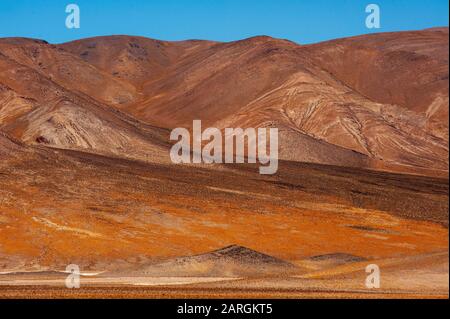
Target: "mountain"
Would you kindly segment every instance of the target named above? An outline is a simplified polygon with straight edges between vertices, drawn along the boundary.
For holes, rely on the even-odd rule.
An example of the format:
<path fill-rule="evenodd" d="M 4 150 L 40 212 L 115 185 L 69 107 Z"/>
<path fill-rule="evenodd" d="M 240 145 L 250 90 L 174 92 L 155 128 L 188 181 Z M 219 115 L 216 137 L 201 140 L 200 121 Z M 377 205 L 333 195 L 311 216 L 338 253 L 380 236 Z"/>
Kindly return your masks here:
<path fill-rule="evenodd" d="M 261 36 L 229 43 L 202 41 L 167 42 L 139 37 L 119 36 L 92 38 L 54 46 L 39 40 L 13 38 L 0 40 L 0 66 L 3 72 L 0 78 L 0 124 L 3 130 L 26 143 L 42 143 L 56 147 L 87 150 L 91 152 L 149 160 L 168 161 L 160 156 L 168 146 L 168 129 L 191 126 L 194 119 L 202 119 L 204 127 L 278 127 L 280 132 L 280 158 L 286 160 L 434 175 L 446 175 L 448 170 L 448 78 L 448 28 L 419 31 L 369 35 L 304 46 L 288 41 Z"/>
<path fill-rule="evenodd" d="M 288 41 L 261 36 L 228 43 L 195 40 L 189 41 L 169 42 L 130 36 L 98 37 L 57 45 L 34 39 L 7 38 L 0 41 L 0 129 L 23 142 L 149 161 L 168 162 L 169 130 L 176 127 L 191 127 L 193 119 L 201 119 L 204 127 L 278 127 L 280 134 L 280 159 L 284 160 L 442 176 L 448 173 L 448 27 L 420 31 L 374 34 L 304 46 Z"/>
<path fill-rule="evenodd" d="M 14 40 L 0 41 L 0 129 L 14 137 L 28 144 L 42 144 L 53 147 L 77 150 L 83 150 L 100 154 L 128 157 L 144 160 L 161 161 L 168 161 L 166 131 L 140 122 L 114 109 L 97 95 L 93 98 L 70 84 L 64 77 L 59 77 L 63 72 L 55 72 L 59 75 L 54 77 L 53 72 L 34 68 L 33 63 L 41 64 L 40 60 L 50 62 L 55 59 L 43 56 L 31 63 L 23 52 L 34 52 L 35 47 L 43 47 L 57 56 L 58 51 L 41 42 L 20 39 Z M 91 82 L 87 80 L 82 82 L 83 89 L 89 87 L 93 90 L 96 86 L 96 80 Z M 75 58 L 75 66 L 66 61 L 65 68 L 70 67 L 84 74 L 78 65 Z M 92 73 L 93 66 L 86 65 L 87 71 Z M 73 83 L 78 81 L 72 76 Z"/>
<path fill-rule="evenodd" d="M 59 50 L 63 50 L 71 53 L 116 79 L 129 83 L 136 87 L 136 91 L 141 91 L 144 84 L 157 79 L 165 73 L 166 69 L 184 57 L 206 49 L 215 44 L 215 42 L 203 41 L 189 41 L 171 42 L 155 40 L 142 37 L 124 36 L 111 36 L 107 37 L 101 37 L 78 40 L 57 46 Z"/>
<path fill-rule="evenodd" d="M 93 98 L 99 102 L 113 105 L 120 104 L 133 99 L 136 93 L 134 88 L 131 84 L 119 80 L 77 57 L 43 41 L 31 39 L 17 38 L 0 39 L 0 48 L 3 58 L 8 58 L 19 64 L 21 68 L 28 68 L 31 70 L 64 88 L 84 95 Z"/>
<path fill-rule="evenodd" d="M 219 128 L 276 126 L 280 128 L 281 159 L 314 162 L 338 165 L 389 169 L 399 171 L 422 172 L 425 168 L 446 173 L 448 163 L 448 79 L 448 28 L 419 31 L 369 35 L 305 46 L 269 37 L 257 37 L 230 43 L 220 43 L 204 41 L 167 42 L 134 37 L 105 37 L 82 40 L 58 46 L 119 79 L 134 83 L 139 96 L 135 101 L 115 106 L 142 121 L 167 128 L 190 127 L 193 119 L 201 119 L 205 125 Z"/>
<path fill-rule="evenodd" d="M 315 63 L 319 65 L 341 81 L 361 94 L 378 103 L 399 105 L 420 115 L 420 127 L 438 137 L 448 141 L 448 71 L 449 49 L 448 39 L 449 33 L 448 28 L 435 28 L 421 31 L 385 33 L 368 36 L 349 38 L 308 46 L 306 50 Z"/>

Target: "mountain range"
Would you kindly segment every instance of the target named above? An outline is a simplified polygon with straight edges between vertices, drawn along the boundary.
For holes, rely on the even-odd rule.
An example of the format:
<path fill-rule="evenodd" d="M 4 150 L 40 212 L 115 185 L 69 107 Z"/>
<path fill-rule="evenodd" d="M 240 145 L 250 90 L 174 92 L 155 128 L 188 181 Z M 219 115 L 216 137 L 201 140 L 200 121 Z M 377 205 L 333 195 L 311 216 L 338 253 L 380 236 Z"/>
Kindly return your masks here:
<path fill-rule="evenodd" d="M 284 160 L 376 169 L 444 177 L 448 171 L 448 27 L 419 31 L 368 35 L 303 46 L 289 41 L 262 36 L 229 43 L 202 41 L 167 42 L 132 36 L 116 36 L 92 38 L 56 45 L 33 39 L 11 38 L 0 39 L 0 130 L 27 144 L 44 144 L 51 147 L 82 150 L 149 161 L 168 161 L 161 157 L 168 145 L 168 131 L 176 127 L 191 127 L 193 119 L 201 119 L 206 126 L 222 129 L 229 127 L 278 127 L 280 132 L 280 159 Z"/>

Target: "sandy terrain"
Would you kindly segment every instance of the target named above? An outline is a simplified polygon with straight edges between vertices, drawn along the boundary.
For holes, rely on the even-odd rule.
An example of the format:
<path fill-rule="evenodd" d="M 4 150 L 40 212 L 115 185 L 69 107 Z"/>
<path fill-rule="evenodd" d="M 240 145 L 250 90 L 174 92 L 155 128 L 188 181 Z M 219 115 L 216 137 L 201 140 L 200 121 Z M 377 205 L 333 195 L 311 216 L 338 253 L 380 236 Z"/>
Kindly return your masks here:
<path fill-rule="evenodd" d="M 366 265 L 374 262 L 384 269 L 383 261 L 398 258 L 398 262 L 388 263 L 390 288 L 376 293 L 390 295 L 443 296 L 448 289 L 442 283 L 448 282 L 448 261 L 439 257 L 448 250 L 448 185 L 446 180 L 304 164 L 282 163 L 279 175 L 270 177 L 258 175 L 255 167 L 237 167 L 220 169 L 173 167 L 168 177 L 166 167 L 75 152 L 34 149 L 37 160 L 12 162 L 2 167 L 1 271 L 8 272 L 64 270 L 67 264 L 78 264 L 84 272 L 103 272 L 97 276 L 83 277 L 82 281 L 94 290 L 81 290 L 78 296 L 96 295 L 95 285 L 106 286 L 105 296 L 161 296 L 161 290 L 137 288 L 137 292 L 131 292 L 129 286 L 167 284 L 164 278 L 171 277 L 172 283 L 183 284 L 179 289 L 169 290 L 163 296 L 200 295 L 202 290 L 208 296 L 289 296 L 294 297 L 365 296 L 364 282 Z M 2 296 L 18 296 L 25 291 L 11 289 L 12 277 L 15 284 L 40 286 L 50 284 L 55 288 L 36 289 L 36 296 L 73 296 L 73 292 L 61 290 L 66 275 L 56 279 L 34 274 L 15 274 L 0 275 Z M 216 281 L 224 278 L 222 295 L 214 287 L 189 288 L 185 283 Z M 356 277 L 342 279 L 342 266 L 357 265 Z M 429 255 L 420 266 L 406 257 L 415 256 L 421 260 Z M 232 244 L 248 247 L 242 248 L 222 248 Z M 425 289 L 416 288 L 423 282 L 429 282 Z M 256 279 L 235 281 L 243 277 Z M 120 288 L 108 290 L 111 284 Z M 233 283 L 230 289 L 225 283 Z"/>

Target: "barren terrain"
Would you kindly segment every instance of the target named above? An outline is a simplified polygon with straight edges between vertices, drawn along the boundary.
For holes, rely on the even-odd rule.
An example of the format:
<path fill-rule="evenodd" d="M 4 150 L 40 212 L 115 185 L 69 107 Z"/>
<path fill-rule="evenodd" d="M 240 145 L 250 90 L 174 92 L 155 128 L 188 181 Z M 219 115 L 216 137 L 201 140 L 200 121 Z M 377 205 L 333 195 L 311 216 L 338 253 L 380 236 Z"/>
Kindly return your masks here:
<path fill-rule="evenodd" d="M 76 298 L 99 297 L 227 298 L 231 297 L 270 298 L 448 298 L 448 27 L 420 31 L 369 35 L 304 46 L 285 40 L 261 37 L 226 43 L 203 41 L 168 42 L 128 36 L 99 37 L 56 45 L 41 40 L 17 38 L 0 39 L 0 297 Z M 260 175 L 255 164 L 174 165 L 169 159 L 169 131 L 176 127 L 190 128 L 194 119 L 201 119 L 206 127 L 278 127 L 280 132 L 280 165 L 276 175 Z M 78 264 L 82 272 L 80 290 L 65 289 L 66 265 Z M 365 285 L 366 265 L 377 264 L 381 270 L 381 289 L 368 289 Z"/>

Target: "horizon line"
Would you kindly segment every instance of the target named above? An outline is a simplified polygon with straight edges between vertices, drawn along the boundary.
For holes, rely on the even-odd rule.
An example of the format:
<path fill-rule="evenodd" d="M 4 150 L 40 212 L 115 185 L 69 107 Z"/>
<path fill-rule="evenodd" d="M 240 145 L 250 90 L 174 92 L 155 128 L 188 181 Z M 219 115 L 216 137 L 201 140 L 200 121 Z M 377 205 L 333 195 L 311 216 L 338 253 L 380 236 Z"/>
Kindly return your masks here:
<path fill-rule="evenodd" d="M 416 32 L 437 30 L 442 29 L 449 29 L 448 24 L 443 26 L 436 26 L 418 29 L 400 30 L 396 31 L 374 32 L 364 33 L 334 38 L 308 43 L 299 43 L 293 40 L 286 38 L 280 38 L 262 34 L 252 36 L 229 41 L 221 41 L 208 39 L 190 38 L 179 40 L 167 40 L 140 35 L 124 34 L 108 34 L 88 36 L 68 41 L 60 42 L 51 42 L 43 38 L 37 38 L 21 36 L 12 36 L 0 37 L 0 39 L 25 39 L 41 41 L 53 45 L 59 45 L 97 38 L 120 37 L 133 37 L 169 43 L 176 43 L 193 41 L 219 43 L 230 43 L 248 40 L 255 38 L 268 38 L 285 41 L 288 41 L 298 45 L 310 45 L 333 41 L 343 39 L 355 38 L 365 36 L 394 33 Z"/>

